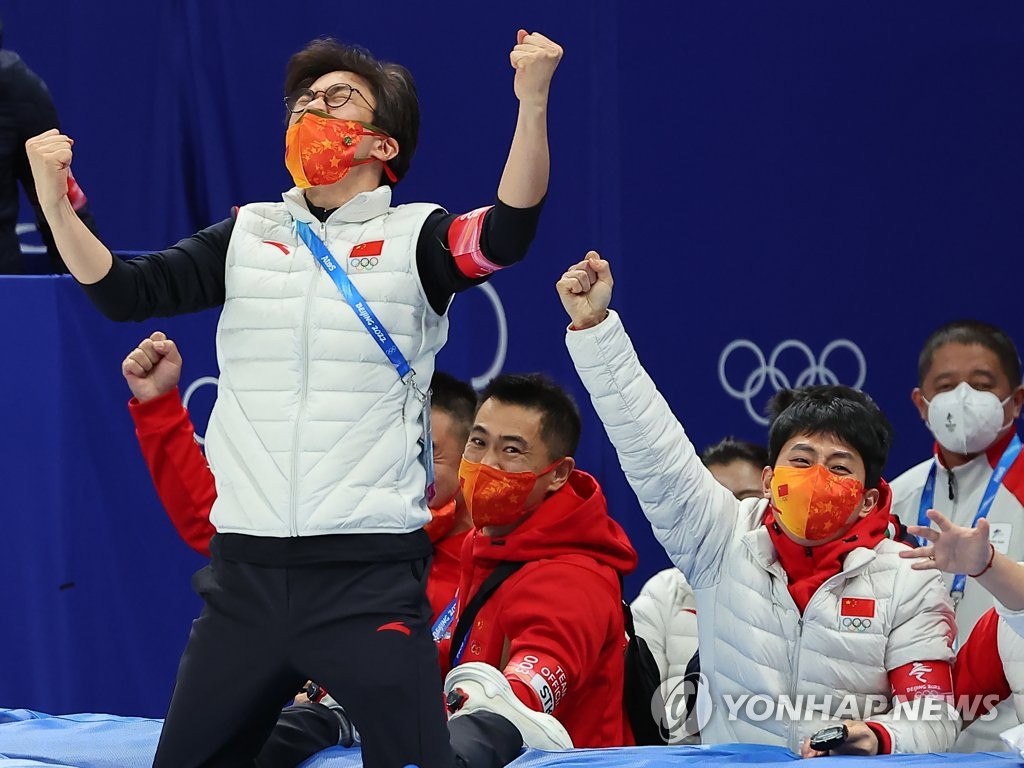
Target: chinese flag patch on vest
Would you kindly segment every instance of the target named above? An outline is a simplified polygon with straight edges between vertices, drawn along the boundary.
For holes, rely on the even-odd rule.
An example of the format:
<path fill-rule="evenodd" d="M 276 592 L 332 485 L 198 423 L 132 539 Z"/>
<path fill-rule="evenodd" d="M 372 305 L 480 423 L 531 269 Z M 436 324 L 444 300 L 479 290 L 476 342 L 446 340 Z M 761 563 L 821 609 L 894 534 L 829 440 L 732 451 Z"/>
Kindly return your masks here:
<path fill-rule="evenodd" d="M 873 618 L 875 614 L 875 600 L 867 598 L 846 597 L 841 599 L 841 609 L 840 616 L 847 617 Z"/>
<path fill-rule="evenodd" d="M 355 246 L 351 251 L 350 258 L 355 258 L 376 257 L 381 255 L 384 241 L 382 240 L 361 243 Z"/>

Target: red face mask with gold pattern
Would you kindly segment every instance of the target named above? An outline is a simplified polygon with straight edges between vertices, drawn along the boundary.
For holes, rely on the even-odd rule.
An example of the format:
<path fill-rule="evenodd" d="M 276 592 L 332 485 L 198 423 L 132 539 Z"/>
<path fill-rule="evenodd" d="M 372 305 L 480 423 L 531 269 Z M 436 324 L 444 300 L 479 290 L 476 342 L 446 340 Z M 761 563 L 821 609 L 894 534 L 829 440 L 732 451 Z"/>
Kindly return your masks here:
<path fill-rule="evenodd" d="M 388 134 L 371 124 L 350 120 L 337 119 L 317 110 L 307 110 L 287 130 L 285 140 L 286 145 L 285 164 L 296 186 L 303 188 L 333 184 L 343 179 L 354 166 L 380 161 L 371 157 L 355 158 L 361 137 L 368 136 L 387 138 Z M 394 184 L 397 180 L 389 167 L 384 163 L 385 173 Z"/>
<path fill-rule="evenodd" d="M 463 458 L 460 464 L 459 476 L 462 483 L 463 496 L 472 518 L 474 526 L 479 529 L 489 526 L 505 526 L 514 523 L 524 514 L 526 501 L 536 484 L 538 479 L 560 463 L 561 458 L 537 474 L 530 472 L 507 472 Z"/>
<path fill-rule="evenodd" d="M 852 477 L 836 475 L 819 463 L 809 467 L 797 467 L 779 466 L 774 469 L 771 484 L 772 496 L 779 523 L 795 536 L 806 541 L 828 541 L 844 528 L 862 500 L 865 489 L 863 483 Z"/>

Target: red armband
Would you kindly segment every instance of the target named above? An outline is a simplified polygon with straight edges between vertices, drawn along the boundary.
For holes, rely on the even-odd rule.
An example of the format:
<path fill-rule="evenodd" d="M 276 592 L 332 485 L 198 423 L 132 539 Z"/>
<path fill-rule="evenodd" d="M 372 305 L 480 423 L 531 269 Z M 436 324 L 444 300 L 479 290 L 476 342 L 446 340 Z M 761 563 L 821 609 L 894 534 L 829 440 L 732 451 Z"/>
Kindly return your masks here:
<path fill-rule="evenodd" d="M 952 705 L 953 700 L 952 669 L 950 663 L 943 661 L 911 662 L 888 672 L 888 675 L 895 699 L 900 702 L 910 701 L 922 697 L 943 699 Z"/>
<path fill-rule="evenodd" d="M 539 710 L 549 714 L 553 712 L 568 690 L 568 678 L 562 666 L 552 659 L 544 659 L 537 655 L 520 653 L 512 658 L 504 670 L 504 675 L 511 681 L 519 681 L 534 692 L 540 705 Z M 523 700 L 523 696 L 516 692 L 519 699 Z M 513 685 L 513 691 L 518 686 Z"/>
<path fill-rule="evenodd" d="M 537 712 L 544 712 L 544 708 L 541 702 L 538 694 L 531 686 L 524 682 L 517 676 L 510 674 L 506 674 L 506 679 L 508 680 L 514 695 L 527 707 Z"/>
<path fill-rule="evenodd" d="M 448 245 L 457 268 L 465 277 L 473 279 L 485 277 L 503 268 L 487 259 L 481 248 L 481 242 L 485 217 L 487 213 L 494 206 L 486 206 L 461 215 L 450 225 L 448 233 Z"/>

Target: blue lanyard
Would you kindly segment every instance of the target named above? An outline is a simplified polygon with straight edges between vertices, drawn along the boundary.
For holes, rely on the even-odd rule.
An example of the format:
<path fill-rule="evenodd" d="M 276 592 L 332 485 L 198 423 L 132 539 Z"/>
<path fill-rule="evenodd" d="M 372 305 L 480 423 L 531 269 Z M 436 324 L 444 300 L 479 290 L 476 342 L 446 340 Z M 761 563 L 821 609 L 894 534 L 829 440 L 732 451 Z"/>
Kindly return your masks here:
<path fill-rule="evenodd" d="M 395 368 L 403 383 L 407 383 L 415 373 L 409 363 L 347 275 L 338 265 L 327 247 L 319 237 L 315 234 L 307 223 L 297 221 L 296 226 L 300 237 L 316 258 L 323 266 L 340 291 L 344 299 L 348 303 Z"/>
<path fill-rule="evenodd" d="M 455 616 L 458 596 L 456 595 L 444 611 L 439 615 L 432 628 L 432 636 L 435 643 L 440 643 L 449 632 Z"/>
<path fill-rule="evenodd" d="M 458 597 L 457 593 L 448 606 L 439 616 L 432 628 L 432 636 L 435 643 L 439 643 L 446 637 L 451 635 L 451 626 L 455 617 Z M 467 632 L 454 658 L 453 665 L 458 665 L 460 662 L 466 647 L 469 637 L 470 632 Z"/>
<path fill-rule="evenodd" d="M 423 406 L 423 435 L 420 440 L 422 461 L 426 476 L 426 497 L 428 502 L 433 498 L 435 491 L 435 476 L 430 418 L 431 410 L 429 387 L 425 393 L 415 383 L 415 372 L 407 360 L 345 272 L 338 265 L 327 247 L 305 222 L 296 221 L 296 228 L 302 240 L 321 264 L 338 288 L 344 298 L 397 371 L 402 383 L 410 385 Z"/>
<path fill-rule="evenodd" d="M 453 666 L 456 666 L 461 663 L 461 659 L 462 657 L 469 639 L 469 632 L 467 632 L 454 658 L 453 662 Z"/>
<path fill-rule="evenodd" d="M 993 471 L 971 527 L 976 527 L 979 520 L 987 517 L 1005 475 L 1020 453 L 1022 446 L 1020 438 L 1015 434 Z M 918 525 L 929 528 L 931 522 L 926 513 L 933 507 L 937 469 L 937 459 L 934 458 L 921 496 Z M 966 581 L 966 574 L 954 574 L 950 594 L 956 603 L 963 597 Z M 926 540 L 919 538 L 922 547 L 928 544 Z"/>

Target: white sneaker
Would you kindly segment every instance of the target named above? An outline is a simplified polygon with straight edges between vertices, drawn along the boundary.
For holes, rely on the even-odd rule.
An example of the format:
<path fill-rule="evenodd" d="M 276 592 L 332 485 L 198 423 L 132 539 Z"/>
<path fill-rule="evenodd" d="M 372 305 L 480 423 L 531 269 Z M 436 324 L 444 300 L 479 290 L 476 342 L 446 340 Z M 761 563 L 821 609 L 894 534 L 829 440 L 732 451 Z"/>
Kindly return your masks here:
<path fill-rule="evenodd" d="M 455 667 L 446 677 L 444 691 L 452 718 L 478 711 L 488 711 L 504 717 L 520 730 L 525 746 L 550 751 L 573 749 L 572 741 L 562 724 L 553 716 L 530 709 L 515 696 L 508 681 L 500 671 L 490 665 L 479 662 L 468 662 Z"/>

